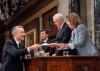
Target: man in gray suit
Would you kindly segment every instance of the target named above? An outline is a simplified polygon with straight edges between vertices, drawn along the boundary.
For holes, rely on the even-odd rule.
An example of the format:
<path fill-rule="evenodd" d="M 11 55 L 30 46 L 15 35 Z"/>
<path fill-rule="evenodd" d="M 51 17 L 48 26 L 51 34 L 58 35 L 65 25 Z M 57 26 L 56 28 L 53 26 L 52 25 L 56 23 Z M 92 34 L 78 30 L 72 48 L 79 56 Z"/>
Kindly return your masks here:
<path fill-rule="evenodd" d="M 58 50 L 67 49 L 68 48 L 72 49 L 76 48 L 78 50 L 79 54 L 79 55 L 84 56 L 95 56 L 99 55 L 99 53 L 97 49 L 93 44 L 89 37 L 87 29 L 85 26 L 86 25 L 81 24 L 81 22 L 80 18 L 76 13 L 73 12 L 69 13 L 70 14 L 66 17 L 67 19 L 67 23 L 69 27 L 73 30 L 72 33 L 71 39 L 69 43 L 67 44 L 62 44 L 60 48 L 58 48 Z"/>

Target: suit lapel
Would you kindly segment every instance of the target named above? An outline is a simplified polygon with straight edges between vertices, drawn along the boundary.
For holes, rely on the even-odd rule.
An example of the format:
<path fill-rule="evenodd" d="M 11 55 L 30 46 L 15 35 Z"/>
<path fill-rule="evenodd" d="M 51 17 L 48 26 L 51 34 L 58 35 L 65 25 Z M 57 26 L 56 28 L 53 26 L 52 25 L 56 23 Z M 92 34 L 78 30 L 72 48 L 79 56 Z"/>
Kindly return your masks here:
<path fill-rule="evenodd" d="M 16 42 L 13 37 L 12 40 L 14 43 L 16 49 L 22 49 L 23 47 L 21 44 L 19 45 L 18 46 Z"/>
<path fill-rule="evenodd" d="M 73 28 L 72 35 L 72 41 L 74 41 L 78 39 L 76 38 L 80 36 L 77 34 L 78 30 L 78 28 L 79 24 L 78 26 L 77 24 L 77 26 L 74 30 Z"/>
<path fill-rule="evenodd" d="M 24 48 L 22 44 L 19 44 L 19 48 L 23 49 Z"/>

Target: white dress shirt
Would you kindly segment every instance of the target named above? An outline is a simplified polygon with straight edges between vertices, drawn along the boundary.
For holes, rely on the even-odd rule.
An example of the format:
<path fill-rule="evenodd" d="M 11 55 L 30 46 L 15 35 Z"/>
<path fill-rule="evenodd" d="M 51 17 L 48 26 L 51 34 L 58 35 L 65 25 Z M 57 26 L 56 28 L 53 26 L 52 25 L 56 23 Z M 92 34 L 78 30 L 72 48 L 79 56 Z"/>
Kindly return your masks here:
<path fill-rule="evenodd" d="M 14 37 L 14 39 L 18 47 L 19 47 L 20 42 L 15 38 L 17 37 Z M 30 49 L 27 47 L 28 52 L 30 52 Z"/>

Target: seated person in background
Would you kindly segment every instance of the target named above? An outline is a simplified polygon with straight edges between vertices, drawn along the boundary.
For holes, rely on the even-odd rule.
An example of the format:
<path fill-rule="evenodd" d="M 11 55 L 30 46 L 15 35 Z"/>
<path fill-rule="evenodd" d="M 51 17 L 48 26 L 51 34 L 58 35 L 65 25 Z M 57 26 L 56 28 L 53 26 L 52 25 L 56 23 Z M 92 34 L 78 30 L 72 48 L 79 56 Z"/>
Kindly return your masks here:
<path fill-rule="evenodd" d="M 57 49 L 59 50 L 68 49 L 68 48 L 72 49 L 76 48 L 78 50 L 79 54 L 79 55 L 84 56 L 94 56 L 99 55 L 99 53 L 97 49 L 93 44 L 89 37 L 88 31 L 86 27 L 84 26 L 86 25 L 83 25 L 80 18 L 77 13 L 73 12 L 70 12 L 66 18 L 68 22 L 67 21 L 68 26 L 72 29 L 72 35 L 69 43 L 63 44 L 62 44 L 60 48 Z"/>
<path fill-rule="evenodd" d="M 56 26 L 57 26 L 58 30 L 58 32 L 56 36 L 56 42 L 59 43 L 68 43 L 71 37 L 71 31 L 72 31 L 69 27 L 65 21 L 65 19 L 63 15 L 64 14 L 58 13 L 53 16 L 53 21 Z M 77 50 L 76 49 L 70 50 L 72 49 L 66 49 L 67 52 L 68 50 L 71 55 L 75 54 L 73 55 L 77 54 Z M 59 56 L 59 55 L 63 55 L 63 51 L 65 51 L 65 49 L 63 50 L 56 50 L 55 54 Z"/>
<path fill-rule="evenodd" d="M 48 30 L 44 29 L 42 31 L 41 29 L 40 36 L 40 44 L 49 43 L 51 43 L 49 36 L 49 34 Z M 45 53 L 49 52 L 50 56 L 55 52 L 55 49 L 53 48 L 51 48 L 47 46 L 42 46 L 41 49 L 42 49 L 46 52 Z"/>

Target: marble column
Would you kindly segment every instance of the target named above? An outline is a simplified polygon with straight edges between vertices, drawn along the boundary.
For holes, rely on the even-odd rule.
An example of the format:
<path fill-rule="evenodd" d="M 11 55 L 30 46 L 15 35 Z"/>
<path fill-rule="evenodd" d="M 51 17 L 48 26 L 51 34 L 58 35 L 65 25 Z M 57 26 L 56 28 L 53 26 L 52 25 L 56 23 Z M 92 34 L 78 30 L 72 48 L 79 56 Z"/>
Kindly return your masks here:
<path fill-rule="evenodd" d="M 94 0 L 87 0 L 87 25 L 89 32 L 91 38 L 94 43 L 94 36 L 95 38 L 94 31 Z"/>
<path fill-rule="evenodd" d="M 58 11 L 58 12 L 63 14 L 64 16 L 68 15 L 69 9 L 69 0 L 59 0 Z"/>

